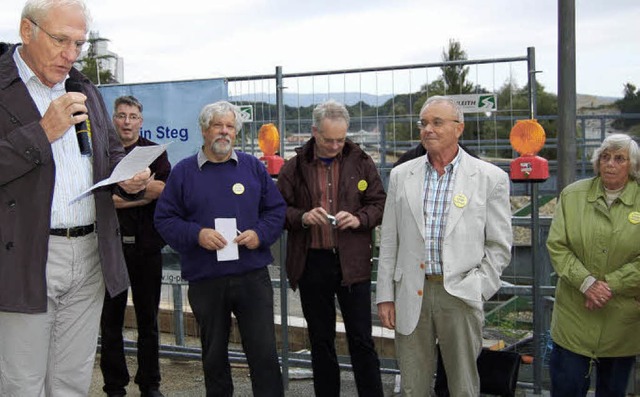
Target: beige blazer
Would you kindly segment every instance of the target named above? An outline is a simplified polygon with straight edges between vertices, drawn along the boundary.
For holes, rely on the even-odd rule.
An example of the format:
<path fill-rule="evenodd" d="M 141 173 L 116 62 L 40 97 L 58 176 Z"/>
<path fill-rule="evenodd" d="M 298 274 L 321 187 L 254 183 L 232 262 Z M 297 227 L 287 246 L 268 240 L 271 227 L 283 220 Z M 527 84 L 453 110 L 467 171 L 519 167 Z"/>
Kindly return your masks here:
<path fill-rule="evenodd" d="M 506 173 L 492 164 L 475 158 L 460 149 L 460 162 L 457 168 L 455 182 L 448 214 L 442 254 L 445 290 L 452 295 L 460 298 L 470 305 L 481 309 L 484 301 L 494 295 L 500 287 L 500 276 L 503 270 L 510 262 L 512 237 L 509 192 L 509 179 Z M 397 166 L 391 173 L 381 231 L 376 302 L 394 302 L 396 313 L 396 332 L 407 335 L 413 332 L 418 322 L 425 285 L 425 272 L 424 263 L 425 245 L 423 199 L 426 155 Z"/>

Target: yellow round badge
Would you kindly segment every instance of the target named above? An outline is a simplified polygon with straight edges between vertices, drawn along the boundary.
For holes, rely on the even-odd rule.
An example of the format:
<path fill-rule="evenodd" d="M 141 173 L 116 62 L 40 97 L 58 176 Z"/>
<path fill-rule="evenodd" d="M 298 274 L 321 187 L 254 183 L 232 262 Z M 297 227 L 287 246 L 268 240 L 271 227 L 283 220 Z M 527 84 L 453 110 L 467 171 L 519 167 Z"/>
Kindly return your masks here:
<path fill-rule="evenodd" d="M 240 195 L 244 193 L 245 189 L 245 188 L 241 183 L 237 183 L 233 185 L 232 190 L 236 195 Z"/>
<path fill-rule="evenodd" d="M 462 208 L 466 206 L 468 201 L 467 197 L 463 194 L 462 193 L 455 195 L 453 201 L 455 206 L 459 208 Z"/>
<path fill-rule="evenodd" d="M 360 180 L 358 183 L 357 188 L 358 186 L 358 190 L 362 192 L 366 190 L 368 186 L 368 184 L 366 180 Z"/>
<path fill-rule="evenodd" d="M 628 215 L 628 218 L 629 222 L 635 225 L 640 223 L 640 212 L 634 211 Z"/>

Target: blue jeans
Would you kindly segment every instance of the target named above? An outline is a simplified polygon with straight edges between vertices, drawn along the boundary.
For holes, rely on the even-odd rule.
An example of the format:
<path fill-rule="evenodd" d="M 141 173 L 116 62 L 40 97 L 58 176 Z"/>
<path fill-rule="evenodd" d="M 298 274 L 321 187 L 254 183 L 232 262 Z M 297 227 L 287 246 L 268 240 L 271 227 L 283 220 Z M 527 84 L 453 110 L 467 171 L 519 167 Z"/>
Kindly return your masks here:
<path fill-rule="evenodd" d="M 635 360 L 635 356 L 598 358 L 593 359 L 572 352 L 554 343 L 550 361 L 551 395 L 555 397 L 585 397 L 589 389 L 591 369 L 595 368 L 597 373 L 596 382 L 596 397 L 625 397 L 631 369 Z"/>
<path fill-rule="evenodd" d="M 299 284 L 302 308 L 307 322 L 311 349 L 315 394 L 319 397 L 331 397 L 340 395 L 340 370 L 335 347 L 336 328 L 336 314 L 335 297 L 337 296 L 344 322 L 354 375 L 359 397 L 383 397 L 383 392 L 378 357 L 371 334 L 372 330 L 371 305 L 371 282 L 367 281 L 347 286 L 342 285 L 342 276 L 338 254 L 330 250 L 312 250 L 308 251 L 305 269 Z"/>
<path fill-rule="evenodd" d="M 267 267 L 243 274 L 224 276 L 217 278 L 198 281 L 189 283 L 188 298 L 201 333 L 202 357 L 207 397 L 233 397 L 233 386 L 228 353 L 228 346 L 232 312 L 236 317 L 244 351 L 249 365 L 253 396 L 258 397 L 279 397 L 284 395 L 282 379 L 276 347 L 273 307 L 273 290 Z"/>

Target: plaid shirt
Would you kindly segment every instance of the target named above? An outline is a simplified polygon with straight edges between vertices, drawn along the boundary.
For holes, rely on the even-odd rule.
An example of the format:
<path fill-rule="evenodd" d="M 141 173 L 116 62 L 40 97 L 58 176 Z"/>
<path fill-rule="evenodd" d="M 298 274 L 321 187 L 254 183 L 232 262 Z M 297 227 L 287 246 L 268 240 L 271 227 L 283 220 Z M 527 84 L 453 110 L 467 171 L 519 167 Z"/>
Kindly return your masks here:
<path fill-rule="evenodd" d="M 314 205 L 324 208 L 329 214 L 334 215 L 338 212 L 337 204 L 338 202 L 338 189 L 340 173 L 340 154 L 330 161 L 324 161 L 314 154 L 314 165 L 315 177 L 313 181 L 309 184 Z M 311 239 L 311 243 L 310 248 L 317 249 L 335 249 L 337 246 L 337 230 L 328 224 L 326 225 L 310 225 Z"/>
<path fill-rule="evenodd" d="M 439 176 L 437 171 L 430 163 L 427 155 L 424 188 L 423 204 L 425 233 L 425 256 L 426 274 L 443 275 L 443 268 L 441 255 L 443 241 L 446 230 L 446 221 L 449 209 L 455 178 L 455 172 L 460 159 L 459 153 L 451 163 L 445 166 L 443 175 Z"/>

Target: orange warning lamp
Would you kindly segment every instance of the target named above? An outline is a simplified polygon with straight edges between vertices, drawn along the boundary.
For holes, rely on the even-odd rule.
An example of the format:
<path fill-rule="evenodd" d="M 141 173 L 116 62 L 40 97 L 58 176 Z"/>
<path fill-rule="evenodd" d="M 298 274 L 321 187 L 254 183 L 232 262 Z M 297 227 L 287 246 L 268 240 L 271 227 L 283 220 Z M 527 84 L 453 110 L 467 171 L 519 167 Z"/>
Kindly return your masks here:
<path fill-rule="evenodd" d="M 284 163 L 284 159 L 276 154 L 280 144 L 278 131 L 274 124 L 270 123 L 264 125 L 259 129 L 258 136 L 258 140 L 259 146 L 264 155 L 260 159 L 265 165 L 269 174 L 272 176 L 277 176 L 281 168 Z"/>
<path fill-rule="evenodd" d="M 545 137 L 545 132 L 542 126 L 534 119 L 518 120 L 511 130 L 510 135 L 510 142 L 513 149 L 519 153 L 520 157 L 512 161 L 510 165 L 510 177 L 513 182 L 542 182 L 549 178 L 548 161 L 545 159 L 536 155 L 544 147 Z"/>

